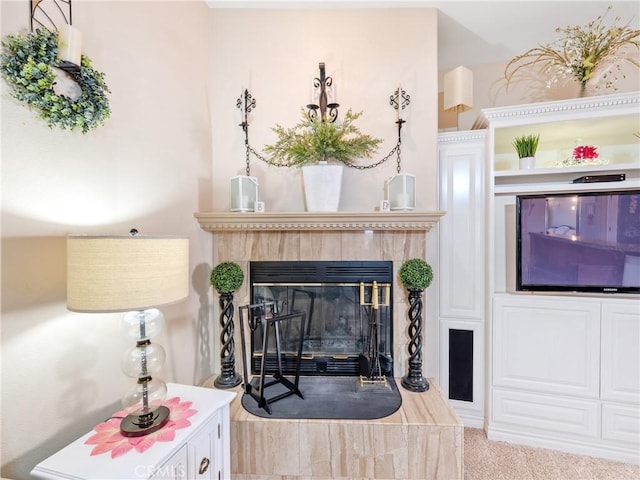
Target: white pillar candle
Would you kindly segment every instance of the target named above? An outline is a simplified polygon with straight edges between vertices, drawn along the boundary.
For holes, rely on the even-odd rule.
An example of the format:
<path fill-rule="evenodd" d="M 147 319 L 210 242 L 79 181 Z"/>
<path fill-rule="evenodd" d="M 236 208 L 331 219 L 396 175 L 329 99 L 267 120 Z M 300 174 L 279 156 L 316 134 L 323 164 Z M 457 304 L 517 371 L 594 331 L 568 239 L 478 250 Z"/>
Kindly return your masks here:
<path fill-rule="evenodd" d="M 337 100 L 337 86 L 335 80 L 336 79 L 333 79 L 332 84 L 327 90 L 327 97 L 328 104 L 334 103 L 338 103 Z"/>
<path fill-rule="evenodd" d="M 406 208 L 408 205 L 408 194 L 406 193 L 398 193 L 396 196 L 396 202 L 398 207 L 402 208 Z"/>
<path fill-rule="evenodd" d="M 80 66 L 81 62 L 81 53 L 82 33 L 76 28 L 67 24 L 62 24 L 58 30 L 58 58 L 64 61 L 70 62 Z"/>

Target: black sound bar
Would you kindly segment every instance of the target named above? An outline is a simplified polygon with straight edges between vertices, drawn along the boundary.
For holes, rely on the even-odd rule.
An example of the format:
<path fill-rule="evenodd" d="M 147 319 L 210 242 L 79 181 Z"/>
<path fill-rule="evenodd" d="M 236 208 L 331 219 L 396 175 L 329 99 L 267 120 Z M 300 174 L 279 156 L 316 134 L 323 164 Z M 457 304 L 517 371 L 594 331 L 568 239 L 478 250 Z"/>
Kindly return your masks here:
<path fill-rule="evenodd" d="M 617 174 L 595 175 L 589 175 L 580 177 L 573 180 L 573 183 L 586 183 L 607 182 L 611 182 L 624 181 L 626 178 L 626 174 L 622 173 L 623 174 Z"/>

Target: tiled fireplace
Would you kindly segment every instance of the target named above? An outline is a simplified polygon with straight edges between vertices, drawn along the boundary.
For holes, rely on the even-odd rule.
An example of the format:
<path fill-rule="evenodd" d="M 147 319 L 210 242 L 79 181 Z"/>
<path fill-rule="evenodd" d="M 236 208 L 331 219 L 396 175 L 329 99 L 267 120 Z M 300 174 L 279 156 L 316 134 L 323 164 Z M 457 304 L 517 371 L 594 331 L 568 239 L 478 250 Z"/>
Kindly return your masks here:
<path fill-rule="evenodd" d="M 398 284 L 398 271 L 403 261 L 412 258 L 425 258 L 426 236 L 444 212 L 373 212 L 369 213 L 349 212 L 321 213 L 299 212 L 271 213 L 239 213 L 220 212 L 195 214 L 203 229 L 214 233 L 214 262 L 232 261 L 238 263 L 245 271 L 245 278 L 249 279 L 249 265 L 251 261 L 359 261 L 392 261 L 394 283 Z M 393 341 L 394 377 L 401 377 L 406 374 L 408 337 L 406 320 L 408 304 L 405 288 L 394 288 L 392 302 L 394 323 L 392 335 Z M 251 303 L 249 282 L 245 281 L 242 288 L 234 296 L 234 301 L 237 305 Z M 240 335 L 236 330 L 236 345 L 240 345 Z"/>
<path fill-rule="evenodd" d="M 403 404 L 398 411 L 383 419 L 363 421 L 261 418 L 248 413 L 241 405 L 242 390 L 236 386 L 238 396 L 231 405 L 232 478 L 236 480 L 369 479 L 403 479 L 430 480 L 463 478 L 463 425 L 432 380 L 431 389 L 421 394 L 400 389 Z M 390 300 L 394 322 L 392 334 L 393 376 L 397 378 L 406 375 L 408 338 L 407 293 L 399 284 L 398 271 L 403 261 L 410 258 L 425 258 L 426 236 L 443 212 L 306 213 L 302 212 L 237 214 L 224 212 L 195 214 L 202 228 L 214 234 L 214 263 L 233 260 L 242 267 L 248 280 L 250 262 L 277 261 L 295 262 L 320 261 L 391 261 L 394 287 Z M 238 305 L 250 302 L 250 283 L 246 280 L 241 290 L 233 296 Z M 213 385 L 213 376 L 204 386 Z M 241 338 L 236 330 L 236 346 Z"/>

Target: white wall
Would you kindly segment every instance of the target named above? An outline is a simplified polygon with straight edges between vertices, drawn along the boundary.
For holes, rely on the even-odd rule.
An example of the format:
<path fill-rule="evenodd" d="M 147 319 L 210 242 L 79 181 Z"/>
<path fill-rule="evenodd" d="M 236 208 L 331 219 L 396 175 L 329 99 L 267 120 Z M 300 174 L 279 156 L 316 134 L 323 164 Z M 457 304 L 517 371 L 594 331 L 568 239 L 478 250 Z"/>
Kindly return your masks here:
<path fill-rule="evenodd" d="M 319 76 L 318 64 L 325 62 L 326 74 L 334 78 L 342 117 L 348 108 L 365 113 L 356 123 L 362 131 L 383 139 L 383 145 L 371 163 L 380 159 L 394 147 L 397 139 L 396 111 L 389 105 L 389 98 L 400 85 L 410 96 L 410 105 L 404 112 L 405 123 L 402 132 L 402 172 L 417 175 L 417 210 L 437 210 L 437 11 L 432 9 L 218 9 L 213 16 L 211 27 L 213 34 L 212 86 L 216 93 L 212 110 L 213 120 L 214 210 L 228 211 L 230 177 L 245 174 L 244 134 L 238 124 L 243 120 L 235 102 L 245 87 L 257 102 L 250 116 L 250 143 L 258 151 L 277 138 L 271 129 L 277 123 L 290 128 L 300 120 L 301 109 L 311 101 L 313 78 Z M 258 178 L 260 199 L 266 202 L 266 211 L 304 211 L 301 169 L 273 167 L 251 156 L 251 174 Z M 383 166 L 370 170 L 345 169 L 340 207 L 342 211 L 373 211 L 384 197 L 384 182 L 396 173 L 397 162 L 394 154 Z M 424 374 L 435 378 L 438 371 L 437 291 L 434 286 L 427 293 L 425 321 Z M 434 264 L 437 254 L 437 233 L 435 229 L 429 236 L 427 261 Z"/>
<path fill-rule="evenodd" d="M 213 17 L 213 88 L 216 93 L 213 105 L 214 210 L 229 209 L 229 178 L 245 172 L 245 154 L 243 133 L 239 126 L 241 117 L 235 101 L 246 87 L 257 101 L 250 120 L 250 142 L 257 151 L 277 139 L 271 129 L 277 123 L 289 128 L 299 121 L 302 108 L 311 101 L 312 79 L 319 75 L 318 64 L 325 61 L 328 76 L 334 76 L 341 116 L 350 108 L 364 112 L 357 124 L 363 131 L 385 140 L 375 160 L 381 158 L 393 148 L 397 139 L 396 112 L 389 104 L 389 96 L 401 85 L 411 96 L 411 103 L 405 114 L 407 122 L 403 129 L 402 172 L 418 175 L 418 209 L 436 209 L 436 168 L 437 98 L 437 11 L 433 9 L 237 9 L 219 9 Z M 272 167 L 251 157 L 251 174 L 258 177 L 260 195 L 269 211 L 304 211 L 300 169 Z M 350 211 L 372 211 L 383 197 L 383 182 L 397 171 L 394 157 L 382 166 L 365 172 L 346 168 L 340 209 Z"/>
<path fill-rule="evenodd" d="M 130 343 L 119 333 L 120 314 L 80 314 L 68 312 L 65 306 L 65 235 L 69 233 L 127 233 L 132 226 L 144 234 L 189 235 L 192 279 L 190 298 L 164 309 L 168 330 L 156 340 L 168 351 L 163 379 L 192 384 L 210 376 L 217 361 L 213 348 L 217 343 L 211 313 L 212 297 L 208 281 L 211 265 L 211 235 L 200 229 L 192 213 L 211 209 L 211 127 L 209 105 L 207 18 L 211 11 L 204 2 L 119 2 L 73 1 L 73 24 L 84 33 L 83 52 L 91 58 L 95 68 L 105 73 L 113 113 L 104 126 L 86 134 L 50 129 L 27 108 L 10 98 L 9 87 L 1 81 L 2 115 L 2 315 L 1 366 L 2 478 L 27 478 L 32 466 L 90 429 L 119 407 L 119 400 L 131 381 L 120 371 L 120 356 Z M 2 36 L 29 31 L 29 10 L 27 1 L 1 1 Z"/>

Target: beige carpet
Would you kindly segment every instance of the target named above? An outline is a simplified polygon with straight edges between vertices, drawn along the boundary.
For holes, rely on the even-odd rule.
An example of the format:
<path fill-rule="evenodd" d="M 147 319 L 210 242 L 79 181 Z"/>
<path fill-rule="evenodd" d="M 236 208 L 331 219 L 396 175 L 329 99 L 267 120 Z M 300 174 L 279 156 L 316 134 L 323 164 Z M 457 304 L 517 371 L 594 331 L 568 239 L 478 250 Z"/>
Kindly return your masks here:
<path fill-rule="evenodd" d="M 465 480 L 640 480 L 640 466 L 636 465 L 538 448 L 526 447 L 503 442 L 489 441 L 482 429 L 464 428 L 464 452 Z"/>

